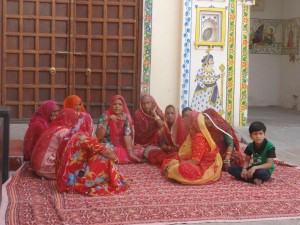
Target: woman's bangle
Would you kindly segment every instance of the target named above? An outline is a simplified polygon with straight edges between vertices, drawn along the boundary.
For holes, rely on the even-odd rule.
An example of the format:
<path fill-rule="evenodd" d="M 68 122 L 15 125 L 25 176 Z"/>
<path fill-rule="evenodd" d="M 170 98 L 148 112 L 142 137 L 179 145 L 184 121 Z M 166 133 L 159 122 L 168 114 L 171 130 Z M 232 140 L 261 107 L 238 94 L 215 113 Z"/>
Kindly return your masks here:
<path fill-rule="evenodd" d="M 117 157 L 114 161 L 113 159 L 113 163 L 118 164 L 119 160 Z"/>
<path fill-rule="evenodd" d="M 233 153 L 228 151 L 225 153 L 231 155 Z"/>
<path fill-rule="evenodd" d="M 155 121 L 162 119 L 159 117 L 161 116 L 156 115 L 158 116 L 155 116 Z"/>
<path fill-rule="evenodd" d="M 133 149 L 131 148 L 126 150 L 128 151 L 126 152 L 131 153 Z"/>
<path fill-rule="evenodd" d="M 223 160 L 223 163 L 227 164 L 231 163 L 230 162 L 229 158 L 228 160 Z"/>
<path fill-rule="evenodd" d="M 98 128 L 102 128 L 107 129 L 107 126 L 106 126 L 102 124 L 98 124 L 97 127 Z"/>

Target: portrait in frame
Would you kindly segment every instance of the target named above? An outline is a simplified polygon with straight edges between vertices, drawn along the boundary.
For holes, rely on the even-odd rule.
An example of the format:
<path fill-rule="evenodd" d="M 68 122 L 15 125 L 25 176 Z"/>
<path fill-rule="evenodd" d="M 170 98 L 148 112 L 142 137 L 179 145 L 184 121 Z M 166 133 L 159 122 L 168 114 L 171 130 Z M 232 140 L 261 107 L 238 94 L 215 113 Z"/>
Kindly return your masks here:
<path fill-rule="evenodd" d="M 196 20 L 196 32 L 195 45 L 196 47 L 205 46 L 209 46 L 210 48 L 214 46 L 219 46 L 223 47 L 225 44 L 225 17 L 226 13 L 225 9 L 219 8 L 203 8 L 197 7 Z"/>

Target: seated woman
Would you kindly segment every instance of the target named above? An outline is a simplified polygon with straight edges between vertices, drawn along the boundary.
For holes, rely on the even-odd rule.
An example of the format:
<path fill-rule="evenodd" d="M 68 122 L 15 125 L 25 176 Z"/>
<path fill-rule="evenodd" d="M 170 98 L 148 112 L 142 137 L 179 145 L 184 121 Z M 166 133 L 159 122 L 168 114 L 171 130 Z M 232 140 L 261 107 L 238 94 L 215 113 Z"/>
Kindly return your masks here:
<path fill-rule="evenodd" d="M 223 160 L 223 170 L 226 171 L 231 166 L 243 166 L 244 160 L 245 160 L 245 156 L 241 150 L 240 152 L 240 147 L 239 142 L 233 129 L 227 122 L 227 121 L 220 116 L 214 109 L 210 108 L 203 111 L 203 114 L 205 118 L 205 123 L 207 128 L 218 147 Z"/>
<path fill-rule="evenodd" d="M 48 129 L 51 122 L 56 116 L 59 111 L 59 107 L 58 105 L 55 101 L 49 100 L 43 103 L 37 110 L 33 115 L 29 123 L 29 126 L 25 134 L 24 139 L 23 150 L 24 156 L 24 160 L 29 161 L 33 150 L 40 136 Z"/>
<path fill-rule="evenodd" d="M 130 186 L 131 180 L 124 177 L 122 175 L 117 169 L 115 165 L 119 160 L 112 150 L 100 143 L 98 139 L 91 137 L 93 129 L 93 125 L 92 120 L 89 114 L 82 112 L 75 123 L 61 143 L 58 150 L 57 165 L 57 183 L 60 192 L 64 192 L 79 193 L 94 196 L 108 194 L 115 194 L 127 190 Z"/>
<path fill-rule="evenodd" d="M 205 125 L 204 118 L 203 114 L 195 111 L 188 111 L 184 119 L 186 124 L 186 127 L 190 130 L 190 134 L 185 141 L 179 151 L 179 155 L 171 159 L 164 160 L 162 166 L 163 172 L 167 178 L 177 181 L 183 184 L 205 184 L 210 183 L 216 181 L 220 178 L 221 174 L 222 166 L 222 159 L 219 153 L 219 149 L 211 137 Z"/>
<path fill-rule="evenodd" d="M 154 99 L 150 94 L 142 94 L 140 98 L 141 105 L 140 109 L 136 110 L 134 117 L 135 139 L 134 137 L 135 144 L 139 144 L 145 147 L 144 157 L 148 158 L 148 152 L 154 149 L 160 149 L 159 147 L 162 135 L 160 130 L 164 124 L 163 117 L 164 119 L 164 115 Z"/>
<path fill-rule="evenodd" d="M 115 95 L 110 102 L 110 108 L 104 113 L 100 116 L 96 131 L 96 135 L 99 140 L 107 146 L 112 149 L 117 156 L 120 164 L 134 162 L 142 162 L 144 148 L 141 146 L 133 146 L 132 141 L 133 136 L 133 132 L 132 119 L 125 100 L 122 95 Z"/>
<path fill-rule="evenodd" d="M 86 112 L 86 111 L 83 105 L 82 101 L 79 96 L 75 95 L 70 95 L 66 97 L 63 104 L 64 108 L 71 108 L 77 111 L 78 112 Z"/>
<path fill-rule="evenodd" d="M 185 127 L 184 121 L 178 113 L 173 105 L 168 105 L 165 110 L 165 122 L 161 130 L 163 135 L 162 134 L 162 139 L 160 149 L 154 149 L 148 152 L 148 161 L 152 164 L 161 164 L 164 159 L 172 158 L 178 154 L 178 150 L 185 140 L 188 134 L 188 132 Z"/>
<path fill-rule="evenodd" d="M 53 121 L 51 125 L 48 130 L 43 133 L 36 145 L 33 151 L 30 161 L 32 167 L 36 173 L 38 175 L 45 178 L 50 179 L 56 179 L 56 172 L 55 167 L 57 150 L 62 139 L 73 125 L 75 121 L 79 114 L 75 110 L 71 109 L 62 109 L 61 111 Z"/>

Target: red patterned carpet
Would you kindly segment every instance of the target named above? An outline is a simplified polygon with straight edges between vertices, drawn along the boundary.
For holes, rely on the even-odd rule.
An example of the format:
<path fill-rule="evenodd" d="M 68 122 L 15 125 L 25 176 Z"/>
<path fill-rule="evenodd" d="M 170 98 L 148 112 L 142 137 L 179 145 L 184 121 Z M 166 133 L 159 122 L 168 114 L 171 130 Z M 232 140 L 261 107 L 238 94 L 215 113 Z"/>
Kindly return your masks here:
<path fill-rule="evenodd" d="M 118 195 L 112 196 L 91 197 L 74 194 L 61 194 L 57 192 L 55 182 L 36 177 L 31 171 L 26 163 L 13 177 L 7 185 L 8 203 L 5 218 L 7 224 L 131 224 L 188 222 L 195 221 L 210 221 L 255 220 L 289 218 L 300 218 L 300 176 L 299 169 L 285 165 L 281 163 L 277 163 L 272 180 L 260 186 L 237 181 L 224 172 L 222 179 L 214 184 L 199 186 L 186 186 L 167 181 L 162 177 L 158 168 L 145 164 L 123 165 L 119 167 L 123 174 L 133 179 L 132 189 Z"/>

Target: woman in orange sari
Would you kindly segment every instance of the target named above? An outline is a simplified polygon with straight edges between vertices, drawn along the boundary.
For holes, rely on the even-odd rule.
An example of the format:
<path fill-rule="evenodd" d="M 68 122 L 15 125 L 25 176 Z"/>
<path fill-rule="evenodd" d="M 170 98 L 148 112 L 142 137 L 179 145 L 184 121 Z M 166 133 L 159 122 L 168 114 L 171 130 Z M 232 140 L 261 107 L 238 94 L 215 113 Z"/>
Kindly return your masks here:
<path fill-rule="evenodd" d="M 153 97 L 149 94 L 142 94 L 140 98 L 140 102 L 141 104 L 140 109 L 137 109 L 134 116 L 134 122 L 135 136 L 134 140 L 135 144 L 141 145 L 145 147 L 144 157 L 148 158 L 148 152 L 152 150 L 160 150 L 160 144 L 162 135 L 161 130 L 164 124 L 164 115 L 162 111 L 158 106 L 156 102 Z"/>
<path fill-rule="evenodd" d="M 119 160 L 112 150 L 100 143 L 98 139 L 92 137 L 93 125 L 92 120 L 89 114 L 82 112 L 75 123 L 59 146 L 57 160 L 57 183 L 60 192 L 64 192 L 79 193 L 87 195 L 95 196 L 109 194 L 115 194 L 126 190 L 130 188 L 131 180 L 126 178 L 120 173 L 115 165 Z"/>
<path fill-rule="evenodd" d="M 153 149 L 148 152 L 148 161 L 152 164 L 161 164 L 164 159 L 172 158 L 178 154 L 179 149 L 185 140 L 189 132 L 186 130 L 183 118 L 178 113 L 173 105 L 168 105 L 165 110 L 165 122 L 161 130 L 163 135 L 162 134 L 162 139 L 160 149 Z"/>
<path fill-rule="evenodd" d="M 44 177 L 48 179 L 56 179 L 56 171 L 55 167 L 57 150 L 61 141 L 74 123 L 79 114 L 75 110 L 71 109 L 62 109 L 55 119 L 53 121 L 49 129 L 44 132 L 36 144 L 31 157 L 30 162 L 32 167 L 38 176 Z"/>
<path fill-rule="evenodd" d="M 86 111 L 83 105 L 82 101 L 79 96 L 75 95 L 70 95 L 66 97 L 63 104 L 64 108 L 71 108 L 77 111 L 78 112 L 86 112 Z"/>
<path fill-rule="evenodd" d="M 177 181 L 183 184 L 206 184 L 211 183 L 216 181 L 220 179 L 222 167 L 222 159 L 219 153 L 219 149 L 211 137 L 205 125 L 204 118 L 203 114 L 195 111 L 191 111 L 186 113 L 185 121 L 187 129 L 189 127 L 190 134 L 186 140 L 180 148 L 178 156 L 171 159 L 164 160 L 162 166 L 163 172 L 167 178 Z"/>
<path fill-rule="evenodd" d="M 243 166 L 245 158 L 245 154 L 240 150 L 239 142 L 235 133 L 233 129 L 224 118 L 217 113 L 214 109 L 210 108 L 203 111 L 203 114 L 205 118 L 205 123 L 207 128 L 218 147 L 223 160 L 223 170 L 226 171 L 231 166 Z"/>
<path fill-rule="evenodd" d="M 132 119 L 125 100 L 122 95 L 116 95 L 112 97 L 110 104 L 110 108 L 104 113 L 100 116 L 96 131 L 96 135 L 99 140 L 107 146 L 112 149 L 117 156 L 120 164 L 126 163 L 137 162 L 141 162 L 143 158 L 144 147 L 132 144 L 134 134 L 132 122 Z"/>
<path fill-rule="evenodd" d="M 24 160 L 29 161 L 33 150 L 38 140 L 43 133 L 49 128 L 51 121 L 55 118 L 59 111 L 59 107 L 57 103 L 56 102 L 52 100 L 48 100 L 43 103 L 37 110 L 33 115 L 30 121 L 29 126 L 25 134 L 24 139 L 23 149 L 24 155 Z"/>

